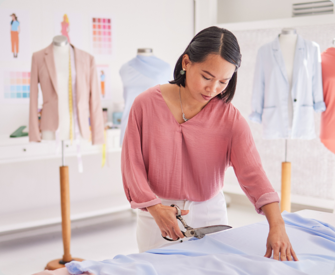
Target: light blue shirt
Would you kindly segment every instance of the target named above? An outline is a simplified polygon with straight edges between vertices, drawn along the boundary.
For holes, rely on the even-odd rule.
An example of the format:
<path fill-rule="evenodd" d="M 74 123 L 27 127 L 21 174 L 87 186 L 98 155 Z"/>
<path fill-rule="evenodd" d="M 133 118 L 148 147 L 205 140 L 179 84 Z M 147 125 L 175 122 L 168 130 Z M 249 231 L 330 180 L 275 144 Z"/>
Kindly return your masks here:
<path fill-rule="evenodd" d="M 313 110 L 317 112 L 323 112 L 326 108 L 323 97 L 323 93 L 321 67 L 321 59 L 319 45 L 313 42 L 304 39 L 298 35 L 295 54 L 292 81 L 292 87 L 290 91 L 287 73 L 284 62 L 283 56 L 281 51 L 278 36 L 273 42 L 263 45 L 258 52 L 254 80 L 252 98 L 252 112 L 248 118 L 252 121 L 263 124 L 263 137 L 267 139 L 285 138 L 306 139 L 311 139 L 316 138 L 314 122 L 314 114 Z M 288 105 L 288 100 L 292 100 L 293 108 L 293 115 L 292 128 L 290 128 Z"/>
<path fill-rule="evenodd" d="M 18 28 L 20 24 L 18 21 L 14 21 L 11 25 L 11 31 L 18 31 Z"/>
<path fill-rule="evenodd" d="M 105 74 L 101 74 L 103 75 L 100 75 L 100 79 L 101 81 L 105 81 Z"/>
<path fill-rule="evenodd" d="M 128 120 L 130 110 L 135 98 L 141 93 L 154 86 L 158 84 L 164 84 L 171 80 L 171 69 L 169 64 L 165 62 L 154 56 L 143 56 L 137 55 L 136 57 L 125 64 L 121 67 L 120 72 L 124 88 L 124 92 L 123 93 L 125 105 L 121 122 L 121 132 L 120 145 L 122 145 L 123 140 Z"/>
<path fill-rule="evenodd" d="M 131 275 L 144 274 L 148 275 L 193 274 L 201 275 L 214 274 L 241 274 L 304 275 L 330 275 L 335 269 L 335 229 L 330 225 L 311 219 L 304 218 L 294 213 L 283 213 L 287 234 L 299 261 L 279 261 L 264 257 L 269 227 L 266 221 L 253 224 L 209 235 L 199 240 L 194 238 L 189 241 L 148 251 L 144 253 L 125 255 L 116 255 L 114 259 L 101 261 L 88 261 L 67 263 L 66 267 L 70 274 L 80 274 L 88 272 L 98 275 L 109 274 L 124 274 Z"/>

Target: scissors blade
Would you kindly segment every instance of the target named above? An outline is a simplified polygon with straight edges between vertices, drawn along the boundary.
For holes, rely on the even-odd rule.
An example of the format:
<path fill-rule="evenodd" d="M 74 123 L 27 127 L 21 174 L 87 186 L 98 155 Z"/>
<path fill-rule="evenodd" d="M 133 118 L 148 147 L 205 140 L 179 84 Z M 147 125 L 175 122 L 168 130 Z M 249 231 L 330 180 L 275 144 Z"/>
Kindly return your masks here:
<path fill-rule="evenodd" d="M 198 238 L 199 239 L 203 238 L 206 234 L 209 234 L 225 230 L 233 228 L 231 226 L 225 225 L 216 225 L 212 226 L 209 226 L 192 229 L 195 231 L 194 237 Z"/>

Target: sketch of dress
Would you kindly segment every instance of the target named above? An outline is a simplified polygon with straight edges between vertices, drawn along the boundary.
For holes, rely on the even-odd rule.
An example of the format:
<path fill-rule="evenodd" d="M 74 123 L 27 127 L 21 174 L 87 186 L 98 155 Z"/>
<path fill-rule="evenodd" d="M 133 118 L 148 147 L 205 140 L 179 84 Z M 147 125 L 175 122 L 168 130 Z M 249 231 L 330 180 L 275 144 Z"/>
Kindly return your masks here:
<path fill-rule="evenodd" d="M 69 20 L 67 15 L 65 14 L 63 17 L 63 21 L 61 23 L 61 34 L 67 37 L 69 43 L 71 43 L 69 35 Z"/>
<path fill-rule="evenodd" d="M 101 89 L 101 93 L 104 98 L 105 95 L 105 76 L 104 71 L 101 71 L 100 79 Z"/>
<path fill-rule="evenodd" d="M 11 15 L 12 19 L 10 28 L 11 34 L 11 46 L 12 52 L 14 57 L 17 58 L 19 50 L 19 40 L 20 24 L 18 20 L 17 21 L 17 17 L 14 13 Z"/>

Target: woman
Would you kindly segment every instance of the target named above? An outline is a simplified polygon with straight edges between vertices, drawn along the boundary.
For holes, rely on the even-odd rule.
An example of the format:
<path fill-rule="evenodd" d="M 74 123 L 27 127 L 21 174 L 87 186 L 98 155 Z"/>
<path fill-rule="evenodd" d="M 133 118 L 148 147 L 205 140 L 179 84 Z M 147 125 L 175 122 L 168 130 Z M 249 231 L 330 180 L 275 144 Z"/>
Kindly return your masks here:
<path fill-rule="evenodd" d="M 64 13 L 63 20 L 61 23 L 61 33 L 62 35 L 67 37 L 69 43 L 71 43 L 69 35 L 69 19 L 66 13 L 65 15 Z"/>
<path fill-rule="evenodd" d="M 131 109 L 122 149 L 122 171 L 125 193 L 133 208 L 139 208 L 137 227 L 137 239 L 140 252 L 171 244 L 161 237 L 169 236 L 175 240 L 183 237 L 176 219 L 176 208 L 169 206 L 174 203 L 180 207 L 187 223 L 192 227 L 196 227 L 228 223 L 224 197 L 221 191 L 223 185 L 224 173 L 227 167 L 233 167 L 241 187 L 255 207 L 257 212 L 265 214 L 270 226 L 265 257 L 271 257 L 273 250 L 273 258 L 279 260 L 298 260 L 286 233 L 284 223 L 278 207 L 279 198 L 268 180 L 264 171 L 248 125 L 240 113 L 230 102 L 234 96 L 237 80 L 237 70 L 242 62 L 238 43 L 234 35 L 227 30 L 216 27 L 211 27 L 201 31 L 195 36 L 177 61 L 174 72 L 174 80 L 169 84 L 153 87 L 139 95 L 135 100 Z"/>
<path fill-rule="evenodd" d="M 19 47 L 19 41 L 20 25 L 19 20 L 18 22 L 16 14 L 12 13 L 11 16 L 12 20 L 10 24 L 11 24 L 10 28 L 11 36 L 11 41 L 12 51 L 14 58 L 16 58 L 18 57 Z"/>

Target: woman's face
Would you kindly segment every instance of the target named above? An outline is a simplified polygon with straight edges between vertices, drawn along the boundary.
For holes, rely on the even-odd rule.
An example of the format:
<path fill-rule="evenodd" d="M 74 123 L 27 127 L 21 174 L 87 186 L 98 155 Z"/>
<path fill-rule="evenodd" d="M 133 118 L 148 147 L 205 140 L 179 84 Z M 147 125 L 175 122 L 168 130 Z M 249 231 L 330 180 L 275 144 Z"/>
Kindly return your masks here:
<path fill-rule="evenodd" d="M 194 99 L 202 103 L 208 102 L 208 101 L 222 92 L 227 86 L 234 72 L 236 67 L 231 63 L 230 63 L 217 54 L 209 54 L 203 62 L 199 63 L 192 63 L 189 59 L 187 53 L 183 58 L 183 67 L 186 71 L 186 86 Z"/>
<path fill-rule="evenodd" d="M 13 21 L 15 21 L 15 16 L 13 15 L 11 16 Z"/>

